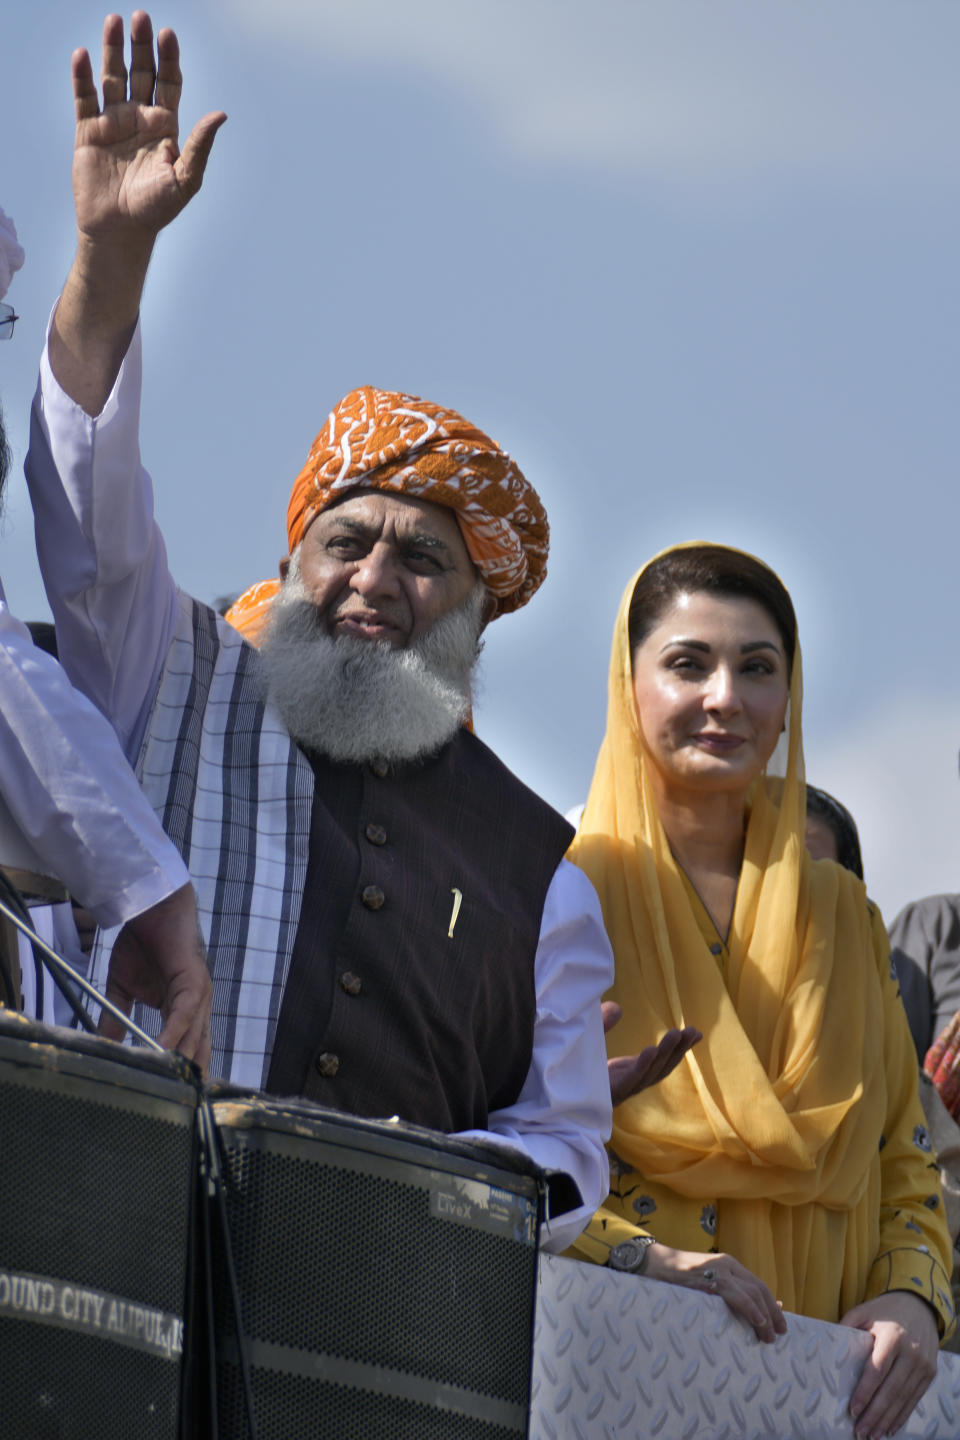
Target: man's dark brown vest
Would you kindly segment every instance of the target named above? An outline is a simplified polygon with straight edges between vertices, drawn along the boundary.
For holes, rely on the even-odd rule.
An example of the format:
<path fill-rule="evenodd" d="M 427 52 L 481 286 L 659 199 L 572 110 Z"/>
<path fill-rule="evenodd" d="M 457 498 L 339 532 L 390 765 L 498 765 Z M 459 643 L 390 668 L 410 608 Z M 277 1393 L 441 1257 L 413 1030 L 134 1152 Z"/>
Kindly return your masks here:
<path fill-rule="evenodd" d="M 519 781 L 482 742 L 464 730 L 434 759 L 423 765 L 345 767 L 311 755 L 315 778 L 308 872 L 301 914 L 278 1024 L 267 1087 L 273 1094 L 305 1096 L 330 1107 L 365 1116 L 398 1116 L 443 1131 L 486 1127 L 488 1113 L 516 1101 L 530 1066 L 536 1005 L 534 963 L 546 890 L 573 834 L 570 825 Z"/>

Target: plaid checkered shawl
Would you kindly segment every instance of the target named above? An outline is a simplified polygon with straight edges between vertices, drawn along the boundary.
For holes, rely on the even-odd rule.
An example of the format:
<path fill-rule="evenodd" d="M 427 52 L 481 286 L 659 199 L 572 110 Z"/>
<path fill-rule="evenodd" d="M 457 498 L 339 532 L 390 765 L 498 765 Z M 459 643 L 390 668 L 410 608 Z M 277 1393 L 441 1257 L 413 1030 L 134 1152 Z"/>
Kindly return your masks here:
<path fill-rule="evenodd" d="M 210 608 L 181 593 L 180 614 L 141 751 L 137 770 L 146 794 L 189 869 L 194 884 L 213 983 L 211 1077 L 260 1088 L 266 1083 L 283 991 L 298 923 L 307 865 L 313 789 L 312 768 L 261 695 L 258 653 Z M 93 981 L 104 989 L 109 956 L 117 931 L 102 932 L 93 955 Z M 135 1017 L 148 1033 L 159 1033 L 159 1013 L 138 1006 Z"/>

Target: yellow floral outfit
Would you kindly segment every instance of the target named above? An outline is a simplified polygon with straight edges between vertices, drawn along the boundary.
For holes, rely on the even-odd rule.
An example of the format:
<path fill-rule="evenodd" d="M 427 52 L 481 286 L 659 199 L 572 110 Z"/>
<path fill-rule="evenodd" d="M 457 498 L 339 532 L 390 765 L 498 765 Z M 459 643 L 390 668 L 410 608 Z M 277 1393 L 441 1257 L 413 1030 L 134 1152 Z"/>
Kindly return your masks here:
<path fill-rule="evenodd" d="M 610 671 L 608 721 L 583 819 L 569 854 L 596 886 L 616 958 L 615 998 L 625 1014 L 608 1039 L 610 1055 L 634 1054 L 674 1027 L 697 1026 L 704 1037 L 666 1080 L 614 1109 L 610 1195 L 570 1254 L 603 1264 L 612 1245 L 641 1232 L 679 1249 L 728 1252 L 765 1281 L 787 1310 L 834 1321 L 859 1302 L 896 1288 L 919 1294 L 934 1307 L 942 1336 L 952 1325 L 951 1254 L 938 1175 L 918 1096 L 915 1054 L 890 964 L 884 926 L 856 876 L 829 861 L 812 862 L 805 851 L 799 646 L 791 675 L 786 774 L 781 788 L 757 782 L 750 793 L 744 856 L 729 933 L 721 937 L 671 852 L 656 809 L 635 709 L 627 621 L 636 575 L 627 588 L 617 617 Z"/>

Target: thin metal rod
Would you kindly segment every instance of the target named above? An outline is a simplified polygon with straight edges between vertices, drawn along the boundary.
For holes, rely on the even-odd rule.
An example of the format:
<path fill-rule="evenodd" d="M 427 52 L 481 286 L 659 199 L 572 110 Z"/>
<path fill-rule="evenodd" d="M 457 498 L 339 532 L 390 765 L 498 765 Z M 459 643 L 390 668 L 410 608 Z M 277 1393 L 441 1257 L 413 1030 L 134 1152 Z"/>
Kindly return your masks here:
<path fill-rule="evenodd" d="M 221 1166 L 216 1123 L 209 1097 L 205 1092 L 201 1092 L 198 1114 L 203 1147 L 206 1153 L 208 1205 L 215 1207 L 220 1224 L 223 1262 L 226 1270 L 233 1314 L 249 1440 L 258 1440 L 258 1434 L 252 1384 L 248 1342 L 243 1324 L 241 1302 L 226 1203 L 224 1174 Z"/>
<path fill-rule="evenodd" d="M 160 1054 L 166 1053 L 156 1040 L 139 1027 L 128 1015 L 104 996 L 55 951 L 0 898 L 0 913 L 10 920 L 23 935 L 42 952 L 47 963 L 65 979 L 76 984 L 86 995 L 104 1009 L 142 1043 Z"/>

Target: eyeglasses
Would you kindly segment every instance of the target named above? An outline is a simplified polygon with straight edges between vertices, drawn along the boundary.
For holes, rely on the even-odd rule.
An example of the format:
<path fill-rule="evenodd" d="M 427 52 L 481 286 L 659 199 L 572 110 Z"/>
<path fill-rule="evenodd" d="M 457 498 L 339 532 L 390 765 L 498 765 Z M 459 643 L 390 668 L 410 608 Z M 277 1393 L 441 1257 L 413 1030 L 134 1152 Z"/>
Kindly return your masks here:
<path fill-rule="evenodd" d="M 7 340 L 11 338 L 14 332 L 14 327 L 16 322 L 20 317 L 15 314 L 12 306 L 4 303 L 0 303 L 0 340 Z"/>

